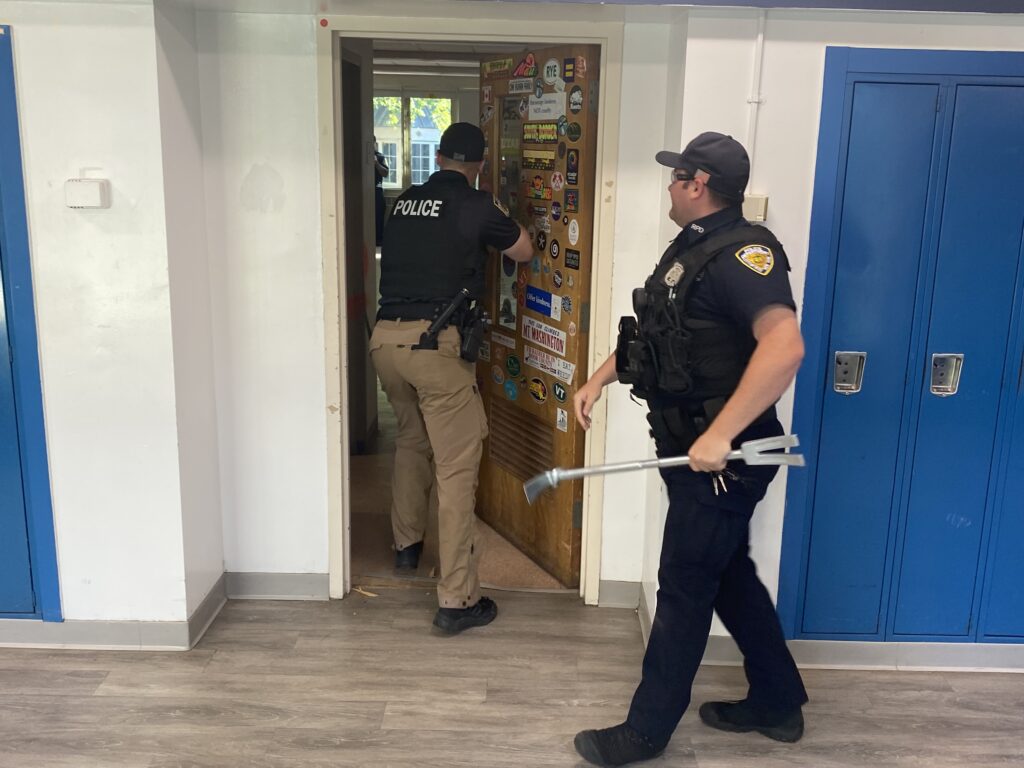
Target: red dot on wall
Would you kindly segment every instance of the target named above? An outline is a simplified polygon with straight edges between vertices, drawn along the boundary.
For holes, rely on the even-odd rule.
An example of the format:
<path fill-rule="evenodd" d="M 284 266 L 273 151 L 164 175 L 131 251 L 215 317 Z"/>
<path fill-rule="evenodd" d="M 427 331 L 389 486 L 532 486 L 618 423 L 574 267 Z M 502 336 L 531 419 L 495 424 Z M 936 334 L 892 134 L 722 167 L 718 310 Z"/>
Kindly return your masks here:
<path fill-rule="evenodd" d="M 322 18 L 319 23 L 320 23 L 320 26 L 325 27 L 329 26 L 328 25 L 328 20 Z"/>

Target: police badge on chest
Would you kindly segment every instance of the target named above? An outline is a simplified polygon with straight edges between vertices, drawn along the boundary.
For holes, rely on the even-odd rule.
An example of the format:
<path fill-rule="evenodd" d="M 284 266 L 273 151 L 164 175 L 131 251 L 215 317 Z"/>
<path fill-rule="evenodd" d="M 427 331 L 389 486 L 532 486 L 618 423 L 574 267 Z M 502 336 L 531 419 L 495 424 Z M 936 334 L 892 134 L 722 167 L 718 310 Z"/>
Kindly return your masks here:
<path fill-rule="evenodd" d="M 674 261 L 670 267 L 663 276 L 662 281 L 664 285 L 670 288 L 674 288 L 684 276 L 685 270 L 683 264 L 678 261 Z"/>

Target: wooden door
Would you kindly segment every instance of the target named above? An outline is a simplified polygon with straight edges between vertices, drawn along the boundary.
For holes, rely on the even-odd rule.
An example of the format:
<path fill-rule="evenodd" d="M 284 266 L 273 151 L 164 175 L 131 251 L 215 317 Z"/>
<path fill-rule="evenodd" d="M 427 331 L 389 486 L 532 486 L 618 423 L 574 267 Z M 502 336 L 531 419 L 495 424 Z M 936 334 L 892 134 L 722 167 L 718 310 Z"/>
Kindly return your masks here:
<path fill-rule="evenodd" d="M 481 66 L 481 126 L 488 142 L 481 187 L 490 190 L 530 232 L 535 252 L 531 262 L 519 265 L 504 257 L 494 261 L 488 294 L 493 326 L 477 369 L 491 430 L 481 469 L 477 514 L 564 584 L 574 588 L 579 582 L 583 482 L 564 483 L 531 506 L 526 503 L 521 483 L 533 475 L 556 466 L 579 466 L 584 456 L 584 434 L 572 416 L 572 395 L 586 376 L 590 305 L 590 276 L 594 227 L 599 46 L 577 45 L 537 49 L 527 53 L 484 61 Z"/>

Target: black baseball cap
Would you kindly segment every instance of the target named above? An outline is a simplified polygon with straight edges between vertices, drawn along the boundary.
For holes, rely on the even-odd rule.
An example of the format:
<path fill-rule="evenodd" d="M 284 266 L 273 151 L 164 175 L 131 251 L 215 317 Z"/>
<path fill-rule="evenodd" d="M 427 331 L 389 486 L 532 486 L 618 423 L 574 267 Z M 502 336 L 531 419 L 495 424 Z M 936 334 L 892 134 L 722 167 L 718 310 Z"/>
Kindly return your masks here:
<path fill-rule="evenodd" d="M 702 172 L 707 175 L 705 182 L 707 186 L 727 199 L 742 202 L 749 178 L 750 166 L 748 154 L 741 144 L 730 136 L 714 132 L 705 132 L 692 139 L 681 153 L 662 151 L 657 153 L 655 159 L 659 164 L 675 169 L 686 171 L 694 175 Z"/>
<path fill-rule="evenodd" d="M 450 159 L 462 162 L 479 162 L 483 160 L 485 143 L 483 134 L 479 127 L 467 122 L 458 122 L 450 125 L 442 134 L 438 150 L 439 154 Z"/>

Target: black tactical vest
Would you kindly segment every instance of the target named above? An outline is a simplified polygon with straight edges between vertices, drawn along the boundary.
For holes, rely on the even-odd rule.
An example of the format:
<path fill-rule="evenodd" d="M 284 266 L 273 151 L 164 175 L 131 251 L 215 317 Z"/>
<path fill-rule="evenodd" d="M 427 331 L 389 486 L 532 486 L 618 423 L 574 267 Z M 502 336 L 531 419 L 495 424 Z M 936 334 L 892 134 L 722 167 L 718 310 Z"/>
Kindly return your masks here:
<path fill-rule="evenodd" d="M 616 356 L 616 368 L 620 382 L 632 385 L 635 396 L 657 401 L 670 400 L 697 404 L 720 398 L 728 398 L 734 392 L 756 346 L 751 328 L 691 317 L 686 306 L 695 280 L 713 259 L 726 250 L 750 243 L 762 243 L 782 254 L 782 248 L 770 231 L 757 225 L 743 224 L 686 249 L 678 246 L 669 249 L 643 287 L 634 291 L 635 320 L 631 317 L 622 317 Z"/>
<path fill-rule="evenodd" d="M 397 199 L 390 215 L 382 247 L 380 291 L 382 305 L 394 303 L 408 304 L 448 302 L 463 288 L 470 290 L 470 299 L 479 299 L 484 290 L 486 250 L 475 237 L 472 223 L 465 220 L 465 204 L 482 193 L 472 188 L 462 174 L 452 171 L 442 171 L 434 174 L 424 185 L 412 187 Z"/>

